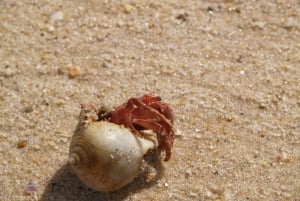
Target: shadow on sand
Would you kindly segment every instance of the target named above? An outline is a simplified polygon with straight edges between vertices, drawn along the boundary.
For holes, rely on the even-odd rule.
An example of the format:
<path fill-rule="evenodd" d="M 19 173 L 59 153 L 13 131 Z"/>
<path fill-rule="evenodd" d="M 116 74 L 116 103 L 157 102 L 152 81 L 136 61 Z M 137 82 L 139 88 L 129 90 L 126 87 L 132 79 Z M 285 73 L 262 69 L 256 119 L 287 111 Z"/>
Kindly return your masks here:
<path fill-rule="evenodd" d="M 58 201 L 62 200 L 67 201 L 90 201 L 94 200 L 101 201 L 107 201 L 112 200 L 117 201 L 121 201 L 133 194 L 143 189 L 147 188 L 156 184 L 159 179 L 163 176 L 164 170 L 161 160 L 158 159 L 158 153 L 149 152 L 144 158 L 147 165 L 141 173 L 130 183 L 124 187 L 117 191 L 107 193 L 99 192 L 93 190 L 87 187 L 82 183 L 74 172 L 69 164 L 64 165 L 57 171 L 50 181 L 46 187 L 44 192 L 41 198 L 41 201 Z M 147 182 L 147 176 L 150 170 L 149 168 L 156 170 L 156 176 L 151 180 Z"/>

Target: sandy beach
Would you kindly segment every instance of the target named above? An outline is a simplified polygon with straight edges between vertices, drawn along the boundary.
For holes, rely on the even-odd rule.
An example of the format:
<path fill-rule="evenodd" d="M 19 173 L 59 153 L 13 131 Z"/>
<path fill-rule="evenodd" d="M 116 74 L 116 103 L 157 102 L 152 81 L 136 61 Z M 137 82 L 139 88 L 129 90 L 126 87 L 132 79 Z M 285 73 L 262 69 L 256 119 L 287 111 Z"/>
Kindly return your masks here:
<path fill-rule="evenodd" d="M 300 0 L 278 0 L 246 1 L 232 0 L 176 1 L 167 0 L 157 1 L 134 0 L 42 1 L 27 0 L 23 1 L 3 0 L 0 4 L 0 87 L 0 201 L 30 201 L 34 200 L 49 201 L 83 201 L 102 200 L 108 201 L 167 200 L 190 201 L 300 201 Z M 158 173 L 153 180 L 144 171 L 132 182 L 118 191 L 107 193 L 93 191 L 82 183 L 68 164 L 70 142 L 78 121 L 81 103 L 93 102 L 100 106 L 115 107 L 125 102 L 131 97 L 139 97 L 145 94 L 157 94 L 174 109 L 176 136 L 170 161 L 163 162 L 164 153 L 154 162 Z"/>

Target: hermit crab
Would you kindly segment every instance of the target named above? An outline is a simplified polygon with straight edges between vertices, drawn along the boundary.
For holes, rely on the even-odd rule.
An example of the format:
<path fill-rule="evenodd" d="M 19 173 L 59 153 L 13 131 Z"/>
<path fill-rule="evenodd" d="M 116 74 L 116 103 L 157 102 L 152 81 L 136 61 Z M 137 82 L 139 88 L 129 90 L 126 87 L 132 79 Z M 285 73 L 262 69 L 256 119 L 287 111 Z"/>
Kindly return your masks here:
<path fill-rule="evenodd" d="M 72 138 L 70 147 L 69 162 L 82 182 L 93 189 L 106 192 L 116 190 L 124 186 L 133 180 L 138 175 L 144 154 L 150 149 L 158 149 L 166 152 L 165 161 L 169 161 L 171 154 L 171 150 L 174 140 L 174 130 L 173 126 L 174 120 L 174 114 L 169 104 L 162 102 L 160 97 L 152 95 L 143 95 L 142 97 L 136 98 L 131 98 L 125 103 L 112 110 L 107 110 L 102 107 L 98 108 L 95 104 L 91 103 L 87 104 L 81 104 L 81 110 L 78 124 Z M 151 130 L 155 135 L 146 134 L 145 130 Z"/>

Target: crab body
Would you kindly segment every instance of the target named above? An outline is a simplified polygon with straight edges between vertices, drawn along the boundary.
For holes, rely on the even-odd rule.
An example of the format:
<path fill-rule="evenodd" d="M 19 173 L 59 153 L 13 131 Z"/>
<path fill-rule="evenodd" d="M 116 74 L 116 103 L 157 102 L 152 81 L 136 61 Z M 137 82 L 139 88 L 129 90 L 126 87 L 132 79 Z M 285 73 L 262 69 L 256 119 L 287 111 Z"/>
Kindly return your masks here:
<path fill-rule="evenodd" d="M 174 140 L 174 128 L 173 130 L 174 115 L 172 110 L 169 105 L 161 101 L 161 97 L 149 95 L 145 95 L 139 98 L 131 98 L 125 103 L 115 109 L 115 110 L 108 119 L 111 122 L 116 124 L 123 125 L 131 130 L 136 136 L 141 136 L 141 130 L 147 129 L 151 129 L 156 133 L 159 145 L 160 148 L 166 152 L 165 161 L 169 161 L 171 154 L 171 148 L 173 144 Z"/>

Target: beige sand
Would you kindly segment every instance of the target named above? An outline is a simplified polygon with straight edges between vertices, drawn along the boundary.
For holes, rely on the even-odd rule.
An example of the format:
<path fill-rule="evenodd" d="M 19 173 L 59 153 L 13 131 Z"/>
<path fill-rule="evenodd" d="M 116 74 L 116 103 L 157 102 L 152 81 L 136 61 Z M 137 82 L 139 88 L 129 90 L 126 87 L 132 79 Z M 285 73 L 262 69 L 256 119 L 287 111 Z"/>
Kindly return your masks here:
<path fill-rule="evenodd" d="M 5 0 L 0 2 L 0 153 L 0 201 L 19 200 L 125 200 L 264 200 L 268 201 L 281 200 L 300 201 L 300 16 L 300 0 L 245 1 L 231 0 L 181 1 L 106 1 L 95 0 L 83 1 L 21 1 Z M 148 181 L 147 175 L 142 175 L 129 185 L 114 193 L 94 192 L 82 184 L 67 165 L 69 143 L 78 118 L 80 103 L 93 101 L 99 105 L 117 106 L 130 97 L 152 92 L 162 96 L 163 100 L 172 104 L 176 114 L 176 129 L 181 138 L 176 139 L 171 160 L 166 163 L 162 161 L 163 170 L 156 181 Z M 72 79 L 67 75 L 71 66 L 80 66 L 79 75 Z M 34 192 L 25 192 L 29 184 Z"/>

